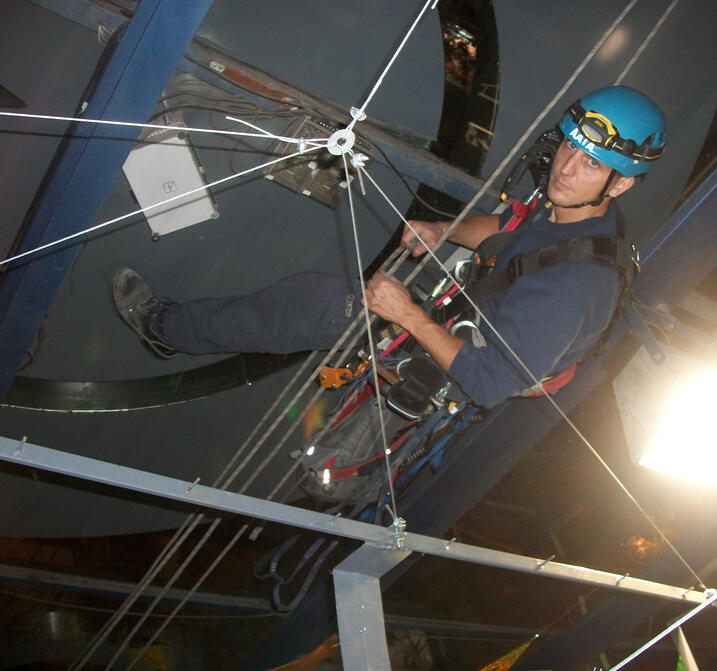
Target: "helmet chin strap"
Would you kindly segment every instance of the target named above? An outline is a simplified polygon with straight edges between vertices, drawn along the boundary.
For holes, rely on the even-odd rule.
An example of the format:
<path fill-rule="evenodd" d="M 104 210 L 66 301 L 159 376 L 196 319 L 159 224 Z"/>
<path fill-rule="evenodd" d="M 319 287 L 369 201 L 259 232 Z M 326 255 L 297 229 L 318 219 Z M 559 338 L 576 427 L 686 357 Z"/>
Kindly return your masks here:
<path fill-rule="evenodd" d="M 559 206 L 566 209 L 579 208 L 587 206 L 597 206 L 601 204 L 606 196 L 612 180 L 617 173 L 617 170 L 613 168 L 610 173 L 600 193 L 596 199 L 592 201 L 588 201 L 579 204 Z"/>

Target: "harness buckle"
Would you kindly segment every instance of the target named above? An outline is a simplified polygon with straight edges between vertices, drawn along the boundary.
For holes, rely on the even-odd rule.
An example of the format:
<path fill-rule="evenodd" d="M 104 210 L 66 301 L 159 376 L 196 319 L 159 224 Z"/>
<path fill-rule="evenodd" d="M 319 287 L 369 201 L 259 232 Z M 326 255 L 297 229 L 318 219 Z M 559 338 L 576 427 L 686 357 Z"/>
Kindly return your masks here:
<path fill-rule="evenodd" d="M 631 244 L 631 259 L 635 269 L 635 273 L 641 272 L 641 262 L 639 250 L 633 241 Z"/>
<path fill-rule="evenodd" d="M 613 257 L 617 254 L 617 243 L 614 238 L 606 236 L 597 236 L 592 238 L 593 249 L 593 253 L 598 256 Z"/>
<path fill-rule="evenodd" d="M 523 270 L 522 265 L 522 260 L 520 254 L 515 256 L 511 257 L 506 267 L 506 272 L 509 283 L 513 284 L 517 278 L 521 276 Z"/>
<path fill-rule="evenodd" d="M 478 278 L 478 265 L 474 258 L 467 258 L 457 262 L 453 270 L 453 276 L 458 283 L 465 288 Z"/>

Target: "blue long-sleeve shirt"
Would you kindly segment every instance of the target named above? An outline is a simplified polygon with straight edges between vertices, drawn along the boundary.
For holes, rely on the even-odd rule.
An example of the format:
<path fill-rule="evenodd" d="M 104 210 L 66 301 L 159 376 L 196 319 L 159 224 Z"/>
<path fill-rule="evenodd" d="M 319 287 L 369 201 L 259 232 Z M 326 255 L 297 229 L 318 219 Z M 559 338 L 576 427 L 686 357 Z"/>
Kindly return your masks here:
<path fill-rule="evenodd" d="M 539 380 L 552 373 L 559 372 L 584 356 L 608 325 L 616 306 L 622 283 L 617 271 L 588 262 L 567 262 L 544 268 L 520 278 L 509 288 L 483 301 L 479 306 L 484 316 L 479 327 L 487 342 L 486 347 L 477 347 L 469 343 L 464 344 L 453 361 L 449 374 L 478 405 L 490 407 L 533 386 L 533 381 L 485 323 L 489 321 Z M 496 269 L 503 268 L 514 255 L 554 245 L 561 241 L 574 238 L 616 234 L 617 222 L 615 209 L 611 204 L 605 215 L 570 224 L 556 224 L 548 221 L 549 210 L 543 209 L 526 231 L 501 252 L 496 261 Z M 511 217 L 509 211 L 502 216 L 501 226 Z"/>

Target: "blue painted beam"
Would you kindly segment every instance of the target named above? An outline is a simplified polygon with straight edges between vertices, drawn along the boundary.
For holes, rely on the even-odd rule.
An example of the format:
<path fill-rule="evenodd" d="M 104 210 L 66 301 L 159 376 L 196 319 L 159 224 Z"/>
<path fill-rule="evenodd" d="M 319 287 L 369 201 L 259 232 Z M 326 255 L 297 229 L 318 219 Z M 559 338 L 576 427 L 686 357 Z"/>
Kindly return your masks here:
<path fill-rule="evenodd" d="M 86 102 L 84 117 L 141 122 L 148 118 L 163 88 L 194 35 L 212 0 L 141 0 L 119 41 L 98 70 L 96 83 Z M 90 225 L 102 205 L 138 135 L 138 129 L 81 125 L 70 127 L 46 176 L 33 209 L 26 218 L 22 238 L 15 252 L 22 252 L 82 230 Z M 62 280 L 76 256 L 80 244 L 76 241 L 61 248 L 19 261 L 0 277 L 0 399 L 4 397 Z"/>

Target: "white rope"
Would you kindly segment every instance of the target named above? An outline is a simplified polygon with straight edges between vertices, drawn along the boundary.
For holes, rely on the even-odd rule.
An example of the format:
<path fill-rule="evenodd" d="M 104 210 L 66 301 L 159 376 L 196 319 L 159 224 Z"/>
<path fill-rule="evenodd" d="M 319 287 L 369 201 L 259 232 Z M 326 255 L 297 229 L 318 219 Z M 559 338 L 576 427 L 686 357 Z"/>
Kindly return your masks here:
<path fill-rule="evenodd" d="M 216 518 L 212 523 L 205 531 L 204 535 L 188 554 L 174 574 L 168 581 L 163 588 L 154 598 L 144 613 L 130 630 L 126 636 L 117 648 L 114 654 L 105 668 L 111 669 L 132 638 L 154 609 L 203 546 L 206 541 L 221 522 L 221 518 Z"/>
<path fill-rule="evenodd" d="M 352 120 L 348 125 L 347 130 L 351 131 L 356 123 L 365 117 L 365 111 L 367 107 L 380 87 L 385 77 L 423 16 L 432 4 L 431 10 L 437 5 L 437 0 L 427 0 L 411 26 L 405 35 L 391 58 L 371 90 L 362 106 L 358 109 L 352 109 Z"/>
<path fill-rule="evenodd" d="M 226 116 L 230 120 L 241 123 L 260 131 L 259 135 L 239 131 L 170 125 L 121 121 L 52 115 L 12 112 L 0 112 L 0 117 L 12 117 L 42 120 L 62 121 L 125 127 L 141 128 L 182 132 L 202 133 L 244 137 L 252 137 L 277 140 L 297 144 L 301 142 L 300 138 L 292 138 L 274 135 L 246 121 L 234 117 Z M 307 145 L 324 146 L 327 141 L 323 138 L 304 139 Z"/>
<path fill-rule="evenodd" d="M 665 10 L 656 23 L 650 32 L 643 41 L 623 70 L 618 76 L 613 85 L 620 85 L 635 63 L 660 29 L 667 18 L 680 0 L 673 0 Z"/>
<path fill-rule="evenodd" d="M 704 594 L 711 593 L 705 602 L 699 605 L 681 617 L 675 622 L 642 646 L 636 651 L 616 665 L 610 668 L 610 671 L 617 671 L 625 667 L 629 662 L 633 660 L 656 643 L 706 608 L 717 600 L 717 590 L 711 589 Z"/>
<path fill-rule="evenodd" d="M 151 205 L 128 213 L 101 223 L 32 249 L 10 257 L 0 261 L 0 267 L 6 264 L 53 247 L 81 236 L 101 229 L 138 215 L 206 190 L 281 162 L 300 155 L 304 152 L 296 152 L 270 161 L 255 167 L 233 174 Z M 320 147 L 316 147 L 305 151 L 315 151 Z"/>
<path fill-rule="evenodd" d="M 239 123 L 258 131 L 260 135 L 254 134 L 241 134 L 241 135 L 253 137 L 260 137 L 277 141 L 281 141 L 292 144 L 296 144 L 300 147 L 311 147 L 315 148 L 326 147 L 330 138 L 300 138 L 288 137 L 276 135 L 256 125 L 237 117 L 226 115 L 226 119 Z M 300 148 L 300 153 L 303 153 Z"/>

